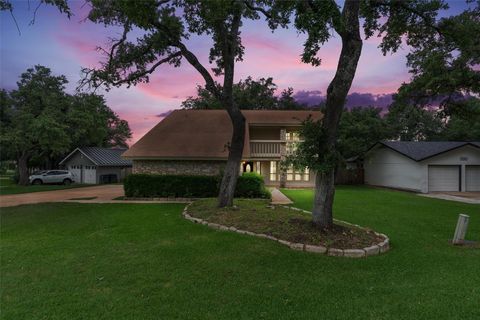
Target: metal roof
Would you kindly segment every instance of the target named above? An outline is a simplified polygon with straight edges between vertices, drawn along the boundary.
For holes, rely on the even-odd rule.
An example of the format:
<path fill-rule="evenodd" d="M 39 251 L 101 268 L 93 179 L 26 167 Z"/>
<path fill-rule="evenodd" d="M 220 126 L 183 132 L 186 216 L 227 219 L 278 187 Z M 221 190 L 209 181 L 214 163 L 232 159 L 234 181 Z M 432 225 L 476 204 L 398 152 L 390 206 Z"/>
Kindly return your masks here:
<path fill-rule="evenodd" d="M 382 141 L 378 143 L 383 145 L 400 153 L 416 161 L 420 161 L 449 151 L 455 149 L 468 145 L 480 148 L 480 142 L 465 142 L 443 141 L 423 141 L 419 142 L 405 141 Z"/>
<path fill-rule="evenodd" d="M 62 164 L 77 152 L 81 152 L 97 166 L 132 166 L 132 161 L 122 158 L 121 155 L 128 149 L 124 149 L 116 148 L 115 149 L 96 147 L 81 147 L 77 148 L 59 163 Z"/>

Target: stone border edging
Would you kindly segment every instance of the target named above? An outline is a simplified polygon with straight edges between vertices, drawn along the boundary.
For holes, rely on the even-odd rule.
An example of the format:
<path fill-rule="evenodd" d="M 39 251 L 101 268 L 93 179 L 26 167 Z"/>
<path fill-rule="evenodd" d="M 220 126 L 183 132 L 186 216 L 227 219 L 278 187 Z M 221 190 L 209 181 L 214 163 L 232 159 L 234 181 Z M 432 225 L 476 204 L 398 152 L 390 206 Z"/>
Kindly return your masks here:
<path fill-rule="evenodd" d="M 259 234 L 248 231 L 238 229 L 234 227 L 229 227 L 214 223 L 209 222 L 205 220 L 193 217 L 188 214 L 188 208 L 192 203 L 191 201 L 184 209 L 182 213 L 184 218 L 195 223 L 206 225 L 214 229 L 229 231 L 272 240 L 287 246 L 292 249 L 295 250 L 310 252 L 324 254 L 331 256 L 355 258 L 360 258 L 378 255 L 386 252 L 390 249 L 389 238 L 384 234 L 378 233 L 374 231 L 375 235 L 386 238 L 385 240 L 375 245 L 361 249 L 348 249 L 328 248 L 323 246 L 311 245 L 300 243 L 295 243 L 280 239 L 264 234 Z M 335 219 L 333 220 L 335 221 L 364 230 L 368 230 L 367 229 L 358 225 Z M 282 206 L 282 207 L 304 212 L 309 213 L 308 211 L 293 207 L 288 207 Z"/>

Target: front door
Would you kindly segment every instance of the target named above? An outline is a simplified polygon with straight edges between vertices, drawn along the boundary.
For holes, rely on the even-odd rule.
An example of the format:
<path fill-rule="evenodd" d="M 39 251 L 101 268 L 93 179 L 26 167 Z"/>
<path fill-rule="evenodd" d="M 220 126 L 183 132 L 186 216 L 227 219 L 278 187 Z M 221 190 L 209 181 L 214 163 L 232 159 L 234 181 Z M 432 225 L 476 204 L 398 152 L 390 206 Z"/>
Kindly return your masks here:
<path fill-rule="evenodd" d="M 242 167 L 242 173 L 247 172 L 254 172 L 254 163 L 251 161 L 247 161 L 249 162 L 243 162 Z"/>

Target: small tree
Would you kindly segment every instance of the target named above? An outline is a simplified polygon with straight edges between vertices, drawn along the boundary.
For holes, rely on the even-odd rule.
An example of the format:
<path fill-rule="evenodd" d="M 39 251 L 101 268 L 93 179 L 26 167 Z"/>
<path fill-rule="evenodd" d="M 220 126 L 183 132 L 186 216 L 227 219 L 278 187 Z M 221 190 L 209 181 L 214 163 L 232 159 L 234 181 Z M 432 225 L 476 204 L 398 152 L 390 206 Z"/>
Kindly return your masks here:
<path fill-rule="evenodd" d="M 110 86 L 131 85 L 149 81 L 149 75 L 155 72 L 159 66 L 169 64 L 177 68 L 185 59 L 205 80 L 205 88 L 227 111 L 233 125 L 233 132 L 229 146 L 229 154 L 219 192 L 218 203 L 220 207 L 231 206 L 243 151 L 245 132 L 245 120 L 238 105 L 234 100 L 233 89 L 235 62 L 242 60 L 244 49 L 241 41 L 240 30 L 243 19 L 259 19 L 258 12 L 264 12 L 271 18 L 270 23 L 273 27 L 282 21 L 282 17 L 275 15 L 275 12 L 267 13 L 262 4 L 254 5 L 253 1 L 197 1 L 193 0 L 171 1 L 147 0 L 143 1 L 91 0 L 92 9 L 89 15 L 91 21 L 109 26 L 121 26 L 123 30 L 122 37 L 113 41 L 109 49 L 99 49 L 107 55 L 107 60 L 100 69 L 83 69 L 87 76 L 83 84 L 87 83 L 96 87 L 100 85 Z M 209 61 L 217 66 L 212 69 L 216 76 L 223 75 L 223 85 L 218 85 L 207 69 L 188 47 L 186 40 L 195 35 L 210 35 L 213 41 L 209 56 Z M 134 30 L 143 34 L 131 42 L 127 36 Z"/>

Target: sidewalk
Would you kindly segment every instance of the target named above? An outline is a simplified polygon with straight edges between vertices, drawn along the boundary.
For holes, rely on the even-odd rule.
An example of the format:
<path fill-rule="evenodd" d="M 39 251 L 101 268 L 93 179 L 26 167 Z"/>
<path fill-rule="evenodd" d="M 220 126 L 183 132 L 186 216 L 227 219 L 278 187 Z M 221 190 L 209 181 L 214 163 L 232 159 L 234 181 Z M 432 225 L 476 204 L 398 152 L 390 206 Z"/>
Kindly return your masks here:
<path fill-rule="evenodd" d="M 277 188 L 273 188 L 271 189 L 270 189 L 272 197 L 271 202 L 271 204 L 276 205 L 283 205 L 290 204 L 294 203 L 279 190 Z"/>

